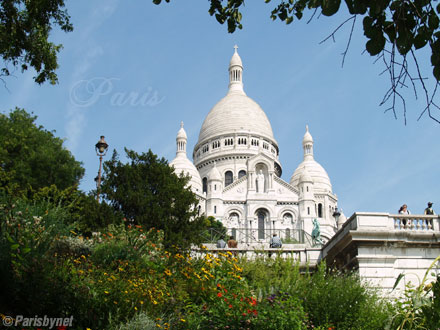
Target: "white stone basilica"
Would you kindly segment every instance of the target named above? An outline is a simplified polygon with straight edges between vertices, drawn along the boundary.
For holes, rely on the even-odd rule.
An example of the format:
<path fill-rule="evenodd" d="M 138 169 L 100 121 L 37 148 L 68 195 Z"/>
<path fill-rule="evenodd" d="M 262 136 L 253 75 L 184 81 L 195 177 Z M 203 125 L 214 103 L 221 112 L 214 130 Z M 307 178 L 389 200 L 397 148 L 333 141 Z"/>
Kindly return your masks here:
<path fill-rule="evenodd" d="M 211 110 L 206 117 L 200 130 L 198 141 L 194 148 L 193 155 L 194 163 L 189 160 L 186 152 L 187 136 L 182 124 L 177 136 L 177 151 L 175 159 L 170 163 L 177 174 L 184 173 L 191 177 L 189 184 L 200 200 L 199 211 L 218 219 L 228 228 L 228 232 L 240 242 L 267 242 L 275 232 L 286 242 L 300 242 L 305 238 L 300 235 L 311 235 L 315 218 L 319 221 L 322 241 L 327 241 L 335 234 L 337 227 L 333 214 L 337 206 L 337 197 L 332 191 L 332 186 L 327 172 L 315 159 L 313 150 L 314 142 L 307 126 L 303 141 L 304 159 L 293 173 L 289 183 L 281 179 L 282 167 L 279 161 L 279 148 L 268 119 L 262 108 L 243 91 L 243 66 L 236 47 L 229 65 L 229 88 L 227 94 Z"/>

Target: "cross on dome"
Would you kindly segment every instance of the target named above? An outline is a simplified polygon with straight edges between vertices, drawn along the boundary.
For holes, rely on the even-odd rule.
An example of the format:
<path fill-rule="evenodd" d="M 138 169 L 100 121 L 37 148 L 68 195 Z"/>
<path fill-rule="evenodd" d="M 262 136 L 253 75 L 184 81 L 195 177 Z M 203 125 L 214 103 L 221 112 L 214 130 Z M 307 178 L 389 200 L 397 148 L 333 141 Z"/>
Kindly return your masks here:
<path fill-rule="evenodd" d="M 236 52 L 238 55 L 238 51 L 237 53 L 238 46 L 236 45 L 234 45 L 235 54 Z"/>

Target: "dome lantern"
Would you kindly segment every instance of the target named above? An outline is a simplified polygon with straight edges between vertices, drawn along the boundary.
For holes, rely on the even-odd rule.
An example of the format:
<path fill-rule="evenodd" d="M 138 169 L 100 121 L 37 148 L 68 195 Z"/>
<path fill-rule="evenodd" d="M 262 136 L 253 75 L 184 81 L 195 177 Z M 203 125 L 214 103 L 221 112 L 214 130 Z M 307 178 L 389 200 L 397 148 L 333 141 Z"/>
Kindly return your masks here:
<path fill-rule="evenodd" d="M 236 44 L 234 47 L 235 50 L 230 62 L 229 67 L 229 93 L 234 92 L 244 94 L 242 78 L 243 68 L 242 62 L 240 57 L 237 51 L 238 47 Z"/>
<path fill-rule="evenodd" d="M 304 159 L 313 159 L 313 146 L 314 142 L 312 137 L 309 131 L 308 125 L 306 125 L 306 132 L 303 138 L 303 143 L 302 141 L 304 153 Z"/>
<path fill-rule="evenodd" d="M 186 158 L 186 151 L 187 137 L 186 133 L 184 129 L 184 124 L 182 120 L 180 129 L 178 132 L 176 139 L 177 148 L 176 151 L 176 155 L 183 154 L 184 154 Z"/>

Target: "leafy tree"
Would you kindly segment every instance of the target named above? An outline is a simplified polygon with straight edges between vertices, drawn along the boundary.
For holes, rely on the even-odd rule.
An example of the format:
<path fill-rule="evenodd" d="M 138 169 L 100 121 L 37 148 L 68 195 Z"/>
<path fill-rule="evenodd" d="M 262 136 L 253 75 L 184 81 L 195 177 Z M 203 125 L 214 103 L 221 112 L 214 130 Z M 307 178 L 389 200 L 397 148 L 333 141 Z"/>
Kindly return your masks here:
<path fill-rule="evenodd" d="M 421 113 L 419 118 L 426 113 L 434 120 L 440 124 L 439 116 L 435 117 L 433 111 L 439 111 L 440 107 L 434 102 L 434 98 L 440 78 L 440 4 L 427 0 L 345 0 L 346 11 L 351 15 L 345 20 L 324 40 L 333 39 L 338 31 L 347 23 L 351 23 L 346 49 L 343 53 L 343 64 L 351 41 L 355 25 L 358 20 L 362 19 L 364 35 L 368 38 L 365 46 L 368 53 L 372 56 L 377 56 L 384 64 L 390 79 L 390 88 L 385 94 L 381 104 L 391 104 L 385 111 L 391 110 L 397 119 L 396 108 L 400 99 L 404 112 L 404 118 L 406 123 L 406 105 L 401 88 L 412 87 L 417 99 L 417 85 L 421 90 L 426 106 Z M 311 9 L 312 15 L 309 21 L 318 13 L 327 16 L 332 16 L 339 12 L 344 11 L 341 7 L 342 0 L 279 0 L 269 16 L 273 20 L 279 19 L 287 24 L 303 18 L 306 11 Z M 233 33 L 237 28 L 242 29 L 242 14 L 240 10 L 245 5 L 245 0 L 210 0 L 209 14 L 215 17 L 220 24 L 227 24 L 228 32 Z M 435 83 L 432 91 L 425 82 L 426 78 L 421 71 L 415 51 L 429 45 L 431 52 L 431 62 Z M 160 4 L 163 0 L 152 0 L 156 4 Z M 267 4 L 273 0 L 265 0 Z"/>
<path fill-rule="evenodd" d="M 17 108 L 8 115 L 0 114 L 0 189 L 9 191 L 11 193 L 24 193 L 31 194 L 39 189 L 53 185 L 62 190 L 78 184 L 85 171 L 80 162 L 76 161 L 71 153 L 63 147 L 63 140 L 54 136 L 53 132 L 47 131 L 41 126 L 35 125 L 36 116 L 31 115 L 22 109 Z"/>
<path fill-rule="evenodd" d="M 199 243 L 201 238 L 200 234 L 204 228 L 204 219 L 197 216 L 197 208 L 198 200 L 189 188 L 184 188 L 190 178 L 175 175 L 164 158 L 159 159 L 150 149 L 147 153 L 139 154 L 125 148 L 129 163 L 122 164 L 116 151 L 114 151 L 112 159 L 104 163 L 104 174 L 101 189 L 103 195 L 116 210 L 120 210 L 129 222 L 135 225 L 143 225 L 149 228 L 153 227 L 164 231 L 166 246 L 178 245 L 183 248 L 188 246 L 192 243 Z"/>
<path fill-rule="evenodd" d="M 64 0 L 2 0 L 0 3 L 0 55 L 3 59 L 4 63 L 0 76 L 10 76 L 12 67 L 14 70 L 18 68 L 24 71 L 31 67 L 35 69 L 37 74 L 33 79 L 40 84 L 48 80 L 54 85 L 57 81 L 57 76 L 55 71 L 58 67 L 57 54 L 63 46 L 51 43 L 48 39 L 53 26 L 59 26 L 63 31 L 68 32 L 73 30 L 67 10 L 64 9 Z"/>
<path fill-rule="evenodd" d="M 51 205 L 62 207 L 65 212 L 69 215 L 69 223 L 75 223 L 76 230 L 82 235 L 88 237 L 92 236 L 92 232 L 102 230 L 111 224 L 119 224 L 123 223 L 123 216 L 121 212 L 115 211 L 112 206 L 104 202 L 97 201 L 96 196 L 93 191 L 88 194 L 79 190 L 77 186 L 73 186 L 63 190 L 59 190 L 54 184 L 53 186 L 43 188 L 34 193 L 30 202 L 39 203 L 45 202 Z"/>

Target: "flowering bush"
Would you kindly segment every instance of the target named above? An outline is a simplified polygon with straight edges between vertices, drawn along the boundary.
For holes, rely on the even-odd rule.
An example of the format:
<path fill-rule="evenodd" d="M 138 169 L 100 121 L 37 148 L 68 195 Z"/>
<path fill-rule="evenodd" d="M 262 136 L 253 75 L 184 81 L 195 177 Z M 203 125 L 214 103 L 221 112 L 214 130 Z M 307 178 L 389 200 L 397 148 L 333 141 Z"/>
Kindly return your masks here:
<path fill-rule="evenodd" d="M 2 218 L 0 238 L 0 279 L 2 287 L 1 312 L 6 314 L 74 316 L 74 329 L 133 329 L 142 324 L 141 328 L 174 329 L 317 329 L 321 330 L 366 329 L 384 329 L 390 314 L 389 306 L 365 289 L 355 276 L 329 272 L 322 266 L 313 274 L 302 274 L 295 262 L 279 258 L 267 260 L 261 259 L 252 260 L 239 259 L 230 252 L 213 254 L 208 251 L 182 252 L 176 246 L 166 251 L 163 242 L 163 232 L 152 228 L 148 230 L 140 226 L 110 225 L 103 231 L 94 233 L 90 239 L 81 237 L 65 220 L 67 216 L 61 209 L 43 204 L 28 204 L 0 208 Z M 434 296 L 438 298 L 438 286 L 433 285 Z M 433 307 L 439 300 L 434 298 Z"/>

